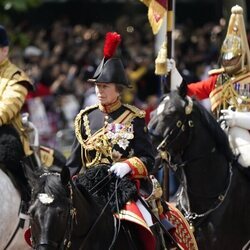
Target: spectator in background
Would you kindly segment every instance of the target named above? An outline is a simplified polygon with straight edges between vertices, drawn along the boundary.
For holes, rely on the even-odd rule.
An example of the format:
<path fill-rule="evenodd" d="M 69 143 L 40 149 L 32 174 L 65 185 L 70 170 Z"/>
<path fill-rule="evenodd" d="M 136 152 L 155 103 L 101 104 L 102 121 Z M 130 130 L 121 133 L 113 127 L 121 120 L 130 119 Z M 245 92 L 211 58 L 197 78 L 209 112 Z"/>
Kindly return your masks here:
<path fill-rule="evenodd" d="M 95 91 L 95 87 L 92 83 L 88 82 L 88 78 L 89 80 L 93 75 L 95 71 L 95 68 L 92 66 L 85 66 L 82 71 L 83 85 L 83 92 L 82 90 L 83 95 L 83 99 L 82 108 L 86 108 L 86 107 L 94 105 L 98 103 L 99 102 Z"/>

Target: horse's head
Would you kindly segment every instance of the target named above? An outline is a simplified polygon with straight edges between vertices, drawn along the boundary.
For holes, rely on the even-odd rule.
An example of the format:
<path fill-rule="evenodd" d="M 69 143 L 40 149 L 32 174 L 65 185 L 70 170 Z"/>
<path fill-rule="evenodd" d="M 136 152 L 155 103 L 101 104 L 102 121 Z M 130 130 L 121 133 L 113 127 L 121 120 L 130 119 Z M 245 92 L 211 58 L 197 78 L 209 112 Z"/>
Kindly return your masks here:
<path fill-rule="evenodd" d="M 74 214 L 74 211 L 72 203 L 72 187 L 70 181 L 70 174 L 68 168 L 59 168 L 54 166 L 47 170 L 40 170 L 36 173 L 29 171 L 27 174 L 29 181 L 32 185 L 32 199 L 29 211 L 30 216 L 31 238 L 33 249 L 45 249 L 49 250 L 56 249 L 64 249 L 70 241 L 72 230 L 72 226 Z"/>
<path fill-rule="evenodd" d="M 193 100 L 189 97 L 183 97 L 176 91 L 167 94 L 160 103 L 158 107 L 154 112 L 150 122 L 148 126 L 151 134 L 153 142 L 157 147 L 159 151 L 165 154 L 165 152 L 173 154 L 179 154 L 184 149 L 186 144 L 189 142 L 190 131 L 189 127 L 193 127 L 193 122 L 191 118 L 191 114 L 193 110 Z"/>

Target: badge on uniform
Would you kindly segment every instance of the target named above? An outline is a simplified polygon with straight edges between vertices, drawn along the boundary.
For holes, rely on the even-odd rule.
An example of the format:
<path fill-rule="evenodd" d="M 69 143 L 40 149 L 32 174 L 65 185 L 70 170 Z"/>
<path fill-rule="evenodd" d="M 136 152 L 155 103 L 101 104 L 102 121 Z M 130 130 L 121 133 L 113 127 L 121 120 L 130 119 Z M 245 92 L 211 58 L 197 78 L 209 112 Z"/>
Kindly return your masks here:
<path fill-rule="evenodd" d="M 106 127 L 107 132 L 106 136 L 107 134 L 108 139 L 110 139 L 112 144 L 114 145 L 117 144 L 122 148 L 125 150 L 128 146 L 129 144 L 129 140 L 133 139 L 134 137 L 134 133 L 133 126 L 131 123 L 129 126 L 125 124 L 116 123 L 110 123 L 112 124 L 108 124 L 107 129 Z"/>

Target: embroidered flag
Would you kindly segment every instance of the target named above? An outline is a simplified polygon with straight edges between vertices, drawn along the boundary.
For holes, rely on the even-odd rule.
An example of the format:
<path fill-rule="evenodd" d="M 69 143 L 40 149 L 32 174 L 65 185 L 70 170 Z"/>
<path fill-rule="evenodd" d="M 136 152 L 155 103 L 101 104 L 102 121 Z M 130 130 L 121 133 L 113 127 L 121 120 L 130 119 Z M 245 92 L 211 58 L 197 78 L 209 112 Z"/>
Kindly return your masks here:
<path fill-rule="evenodd" d="M 167 11 L 167 0 L 139 0 L 142 2 L 148 7 L 148 18 L 154 35 L 158 33 L 163 22 L 163 19 Z"/>

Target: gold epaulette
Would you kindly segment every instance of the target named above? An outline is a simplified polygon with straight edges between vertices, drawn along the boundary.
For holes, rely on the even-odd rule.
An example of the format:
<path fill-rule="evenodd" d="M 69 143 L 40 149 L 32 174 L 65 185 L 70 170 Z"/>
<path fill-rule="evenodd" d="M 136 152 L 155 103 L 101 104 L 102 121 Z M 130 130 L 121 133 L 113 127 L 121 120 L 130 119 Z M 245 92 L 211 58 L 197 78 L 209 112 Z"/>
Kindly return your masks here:
<path fill-rule="evenodd" d="M 92 105 L 85 108 L 81 110 L 80 111 L 76 117 L 82 116 L 83 115 L 97 108 L 98 108 L 98 104 L 94 104 L 96 105 Z"/>
<path fill-rule="evenodd" d="M 208 71 L 208 75 L 210 76 L 216 74 L 220 74 L 225 72 L 224 68 L 220 68 L 218 69 L 213 69 Z"/>
<path fill-rule="evenodd" d="M 123 104 L 123 106 L 124 106 L 135 114 L 136 117 L 143 118 L 145 117 L 145 111 L 142 110 L 132 105 L 128 104 Z"/>
<path fill-rule="evenodd" d="M 75 119 L 75 128 L 78 128 L 79 130 L 80 123 L 82 116 L 97 108 L 98 108 L 98 104 L 94 104 L 96 105 L 92 105 L 85 108 L 80 111 L 77 115 Z"/>

